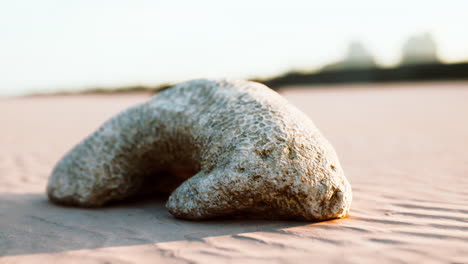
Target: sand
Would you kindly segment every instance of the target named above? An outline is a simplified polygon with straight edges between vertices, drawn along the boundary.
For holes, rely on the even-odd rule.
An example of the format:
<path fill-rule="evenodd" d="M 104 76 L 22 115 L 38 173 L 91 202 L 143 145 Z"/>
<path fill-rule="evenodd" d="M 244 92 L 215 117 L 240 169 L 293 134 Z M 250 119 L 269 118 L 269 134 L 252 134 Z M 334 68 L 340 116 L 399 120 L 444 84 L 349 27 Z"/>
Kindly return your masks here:
<path fill-rule="evenodd" d="M 66 151 L 110 117 L 129 106 L 148 99 L 148 95 L 99 95 L 39 97 L 0 99 L 0 263 L 276 263 L 407 263 L 468 263 L 468 83 L 422 83 L 418 84 L 360 85 L 309 89 L 297 86 L 281 93 L 310 116 L 336 149 L 348 178 L 353 186 L 354 198 L 349 218 L 318 223 L 250 220 L 224 220 L 193 222 L 174 219 L 165 209 L 163 200 L 151 199 L 121 203 L 98 209 L 81 209 L 61 207 L 49 203 L 45 195 L 45 186 L 53 165 Z"/>

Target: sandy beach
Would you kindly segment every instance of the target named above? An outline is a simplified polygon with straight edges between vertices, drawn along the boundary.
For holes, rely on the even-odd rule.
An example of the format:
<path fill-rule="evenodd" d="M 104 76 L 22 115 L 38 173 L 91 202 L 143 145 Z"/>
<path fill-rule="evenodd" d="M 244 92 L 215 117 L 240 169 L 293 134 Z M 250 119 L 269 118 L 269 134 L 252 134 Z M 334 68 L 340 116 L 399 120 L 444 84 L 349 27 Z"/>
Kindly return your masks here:
<path fill-rule="evenodd" d="M 50 203 L 45 194 L 45 187 L 52 168 L 64 153 L 119 111 L 149 98 L 148 94 L 48 96 L 0 99 L 0 263 L 277 263 L 468 263 L 468 83 L 463 83 L 376 84 L 329 87 L 292 87 L 280 93 L 309 116 L 334 146 L 353 189 L 353 204 L 348 218 L 318 223 L 252 220 L 222 220 L 194 222 L 175 219 L 165 209 L 163 200 L 150 200 L 130 201 L 96 209 L 82 209 L 62 207 Z"/>

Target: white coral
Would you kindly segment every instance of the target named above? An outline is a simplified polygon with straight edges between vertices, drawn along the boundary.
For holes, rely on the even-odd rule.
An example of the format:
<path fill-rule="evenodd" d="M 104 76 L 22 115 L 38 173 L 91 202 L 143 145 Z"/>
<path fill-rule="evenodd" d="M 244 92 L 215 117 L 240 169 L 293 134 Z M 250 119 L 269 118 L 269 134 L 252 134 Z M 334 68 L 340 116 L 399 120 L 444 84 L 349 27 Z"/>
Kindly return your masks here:
<path fill-rule="evenodd" d="M 310 119 L 275 92 L 262 84 L 244 81 L 218 80 L 194 80 L 173 87 L 163 91 L 146 103 L 130 108 L 108 121 L 94 133 L 74 148 L 56 165 L 48 184 L 48 195 L 52 201 L 63 204 L 82 206 L 99 206 L 114 200 L 120 200 L 146 190 L 171 193 L 166 206 L 173 216 L 190 219 L 203 219 L 227 216 L 241 216 L 259 218 L 273 218 L 307 220 L 322 220 L 342 217 L 347 214 L 351 203 L 351 188 L 344 175 L 334 149 L 316 128 Z"/>

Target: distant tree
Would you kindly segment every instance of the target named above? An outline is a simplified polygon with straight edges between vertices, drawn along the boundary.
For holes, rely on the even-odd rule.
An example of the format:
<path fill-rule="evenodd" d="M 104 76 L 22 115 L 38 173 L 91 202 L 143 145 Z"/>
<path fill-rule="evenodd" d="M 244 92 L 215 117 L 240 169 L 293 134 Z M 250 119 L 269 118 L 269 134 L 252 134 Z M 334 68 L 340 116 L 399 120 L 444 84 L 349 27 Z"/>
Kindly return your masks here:
<path fill-rule="evenodd" d="M 373 57 L 370 53 L 364 46 L 362 43 L 358 42 L 353 42 L 349 45 L 347 55 L 344 60 L 344 64 L 345 63 L 347 67 L 360 68 L 372 68 L 376 67 L 376 64 Z"/>
<path fill-rule="evenodd" d="M 349 44 L 346 54 L 343 59 L 337 62 L 326 65 L 321 69 L 324 71 L 335 71 L 353 69 L 361 69 L 376 68 L 377 66 L 373 57 L 370 52 L 366 49 L 362 43 L 356 41 Z"/>
<path fill-rule="evenodd" d="M 422 33 L 424 34 L 414 35 L 408 38 L 408 39 L 404 44 L 402 48 L 402 52 L 401 65 L 427 64 L 436 63 L 440 63 L 437 53 L 436 43 L 430 33 Z"/>

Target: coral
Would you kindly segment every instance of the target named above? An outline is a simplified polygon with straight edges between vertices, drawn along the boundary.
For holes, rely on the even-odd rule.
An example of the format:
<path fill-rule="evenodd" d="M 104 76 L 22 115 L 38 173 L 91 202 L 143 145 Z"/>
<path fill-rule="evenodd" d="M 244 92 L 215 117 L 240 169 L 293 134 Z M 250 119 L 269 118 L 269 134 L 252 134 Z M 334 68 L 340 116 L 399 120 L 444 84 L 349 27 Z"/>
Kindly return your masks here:
<path fill-rule="evenodd" d="M 342 217 L 347 214 L 352 200 L 351 188 L 345 177 L 334 149 L 318 130 L 310 119 L 278 94 L 262 84 L 252 82 L 231 80 L 194 80 L 166 89 L 147 102 L 124 111 L 105 123 L 95 132 L 65 155 L 52 172 L 47 189 L 49 198 L 56 203 L 87 207 L 100 206 L 112 201 L 125 199 L 143 192 L 170 193 L 166 207 L 176 217 L 188 219 L 207 219 L 217 217 L 234 217 L 305 220 L 315 221 Z"/>

